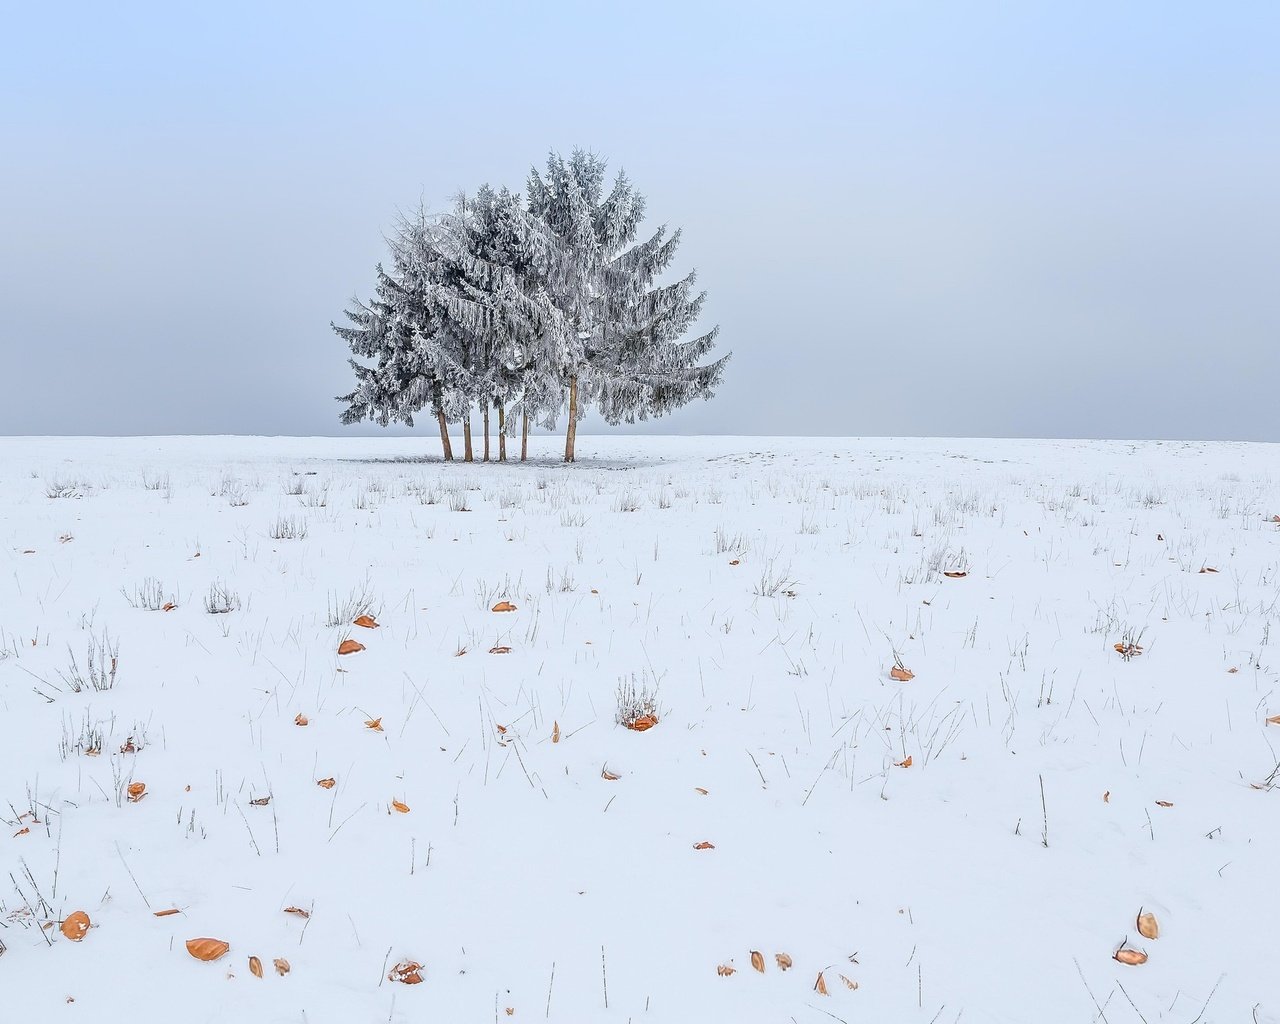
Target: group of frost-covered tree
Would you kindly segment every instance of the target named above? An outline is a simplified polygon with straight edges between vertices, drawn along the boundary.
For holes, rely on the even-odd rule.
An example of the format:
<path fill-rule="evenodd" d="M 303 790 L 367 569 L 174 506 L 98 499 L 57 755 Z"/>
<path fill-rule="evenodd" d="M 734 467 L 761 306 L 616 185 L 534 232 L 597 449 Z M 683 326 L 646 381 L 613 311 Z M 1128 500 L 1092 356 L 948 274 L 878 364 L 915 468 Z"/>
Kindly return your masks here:
<path fill-rule="evenodd" d="M 344 325 L 331 325 L 352 349 L 356 388 L 344 397 L 343 422 L 413 423 L 413 416 L 428 408 L 438 423 L 445 461 L 453 460 L 448 426 L 461 422 L 466 461 L 473 461 L 472 412 L 478 406 L 483 426 L 483 460 L 490 461 L 491 425 L 496 418 L 497 459 L 506 460 L 506 440 L 519 426 L 522 460 L 526 459 L 529 423 L 553 430 L 562 412 L 567 418 L 565 461 L 574 461 L 576 424 L 592 405 L 609 424 L 648 419 L 713 393 L 729 356 L 706 362 L 719 328 L 687 339 L 706 296 L 694 289 L 694 275 L 665 280 L 681 238 L 662 227 L 638 241 L 645 201 L 622 172 L 609 184 L 603 159 L 579 150 L 567 160 L 552 152 L 543 173 L 531 170 L 524 194 L 485 185 L 471 195 L 460 195 L 447 212 L 429 217 L 423 207 L 401 220 L 390 240 L 390 266 L 378 265 L 373 299 L 352 299 Z"/>

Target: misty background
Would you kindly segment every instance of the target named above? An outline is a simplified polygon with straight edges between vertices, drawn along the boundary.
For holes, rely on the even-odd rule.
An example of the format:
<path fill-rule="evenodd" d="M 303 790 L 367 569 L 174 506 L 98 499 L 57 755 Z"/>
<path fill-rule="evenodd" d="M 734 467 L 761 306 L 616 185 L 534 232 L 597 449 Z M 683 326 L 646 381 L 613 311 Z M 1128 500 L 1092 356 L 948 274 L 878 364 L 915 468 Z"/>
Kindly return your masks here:
<path fill-rule="evenodd" d="M 368 296 L 395 215 L 422 200 L 435 209 L 483 182 L 518 186 L 549 149 L 591 148 L 626 170 L 649 199 L 649 221 L 685 228 L 677 272 L 696 266 L 709 295 L 704 322 L 722 324 L 721 349 L 735 352 L 719 396 L 633 430 L 691 433 L 1216 438 L 1280 440 L 1280 287 L 1276 284 L 1280 235 L 1280 6 L 1273 3 L 893 3 L 262 4 L 0 4 L 0 354 L 5 378 L 0 434 L 380 434 L 382 427 L 343 428 L 333 396 L 351 390 L 346 347 L 328 328 L 353 292 Z M 593 415 L 581 431 L 607 430 Z"/>

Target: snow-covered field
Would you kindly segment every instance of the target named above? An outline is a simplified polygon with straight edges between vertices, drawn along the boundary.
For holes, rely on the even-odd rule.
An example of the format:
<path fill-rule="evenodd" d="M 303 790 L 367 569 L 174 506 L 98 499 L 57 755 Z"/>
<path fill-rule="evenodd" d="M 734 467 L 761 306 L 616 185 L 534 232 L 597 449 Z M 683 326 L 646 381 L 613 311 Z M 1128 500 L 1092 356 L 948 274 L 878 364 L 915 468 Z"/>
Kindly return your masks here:
<path fill-rule="evenodd" d="M 556 439 L 532 439 L 541 463 L 443 466 L 426 438 L 370 439 L 0 439 L 0 818 L 0 1020 L 173 1022 L 653 1021 L 1280 1022 L 1280 724 L 1272 626 L 1280 621 L 1280 452 L 1264 444 L 580 438 L 577 466 L 555 464 Z M 642 732 L 616 724 L 619 686 L 656 693 L 658 724 Z M 185 942 L 202 936 L 230 943 L 216 962 L 193 959 Z M 92 921 L 81 942 L 67 940 L 60 926 L 76 910 Z M 387 979 L 402 962 L 420 963 L 421 985 Z M 1134 967 L 1112 959 L 1122 942 L 1150 957 Z M 1159 938 L 1139 934 L 1139 912 L 1155 914 Z"/>

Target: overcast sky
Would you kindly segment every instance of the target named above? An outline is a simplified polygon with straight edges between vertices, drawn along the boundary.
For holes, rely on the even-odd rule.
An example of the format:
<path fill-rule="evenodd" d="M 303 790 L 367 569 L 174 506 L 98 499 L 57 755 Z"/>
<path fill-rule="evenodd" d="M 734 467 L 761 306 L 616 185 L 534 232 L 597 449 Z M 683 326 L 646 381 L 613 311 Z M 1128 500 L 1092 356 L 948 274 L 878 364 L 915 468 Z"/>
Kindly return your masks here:
<path fill-rule="evenodd" d="M 681 433 L 1237 438 L 1280 440 L 1280 3 L 1268 2 L 770 3 L 272 3 L 4 3 L 0 25 L 0 434 L 380 433 L 381 427 L 343 428 L 333 396 L 349 388 L 345 346 L 328 330 L 353 292 L 367 293 L 396 210 L 486 182 L 519 185 L 550 148 L 593 147 L 647 192 L 651 219 L 685 228 L 679 269 L 696 266 L 732 361 L 720 393 L 648 428 Z"/>

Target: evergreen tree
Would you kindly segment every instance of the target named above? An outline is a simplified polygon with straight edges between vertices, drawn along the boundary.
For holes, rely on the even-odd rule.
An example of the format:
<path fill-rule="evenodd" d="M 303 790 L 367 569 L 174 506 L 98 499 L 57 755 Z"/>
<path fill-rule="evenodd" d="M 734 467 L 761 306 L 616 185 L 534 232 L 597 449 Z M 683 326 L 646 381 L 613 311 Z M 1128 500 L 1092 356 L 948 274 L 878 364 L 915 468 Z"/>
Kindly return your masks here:
<path fill-rule="evenodd" d="M 546 288 L 563 321 L 559 330 L 544 338 L 540 359 L 543 374 L 568 390 L 565 461 L 574 461 L 577 422 L 593 402 L 608 422 L 632 421 L 662 414 L 697 397 L 710 397 L 721 376 L 727 356 L 703 366 L 700 361 L 713 349 L 717 328 L 689 342 L 680 341 L 700 312 L 705 295 L 692 293 L 693 274 L 671 285 L 657 286 L 657 279 L 670 266 L 681 238 L 678 231 L 668 237 L 664 226 L 643 242 L 635 243 L 646 202 L 622 172 L 617 176 L 606 194 L 604 160 L 577 149 L 568 160 L 553 152 L 549 155 L 544 176 L 532 169 L 527 186 L 529 212 L 542 221 L 552 242 L 546 264 Z"/>

